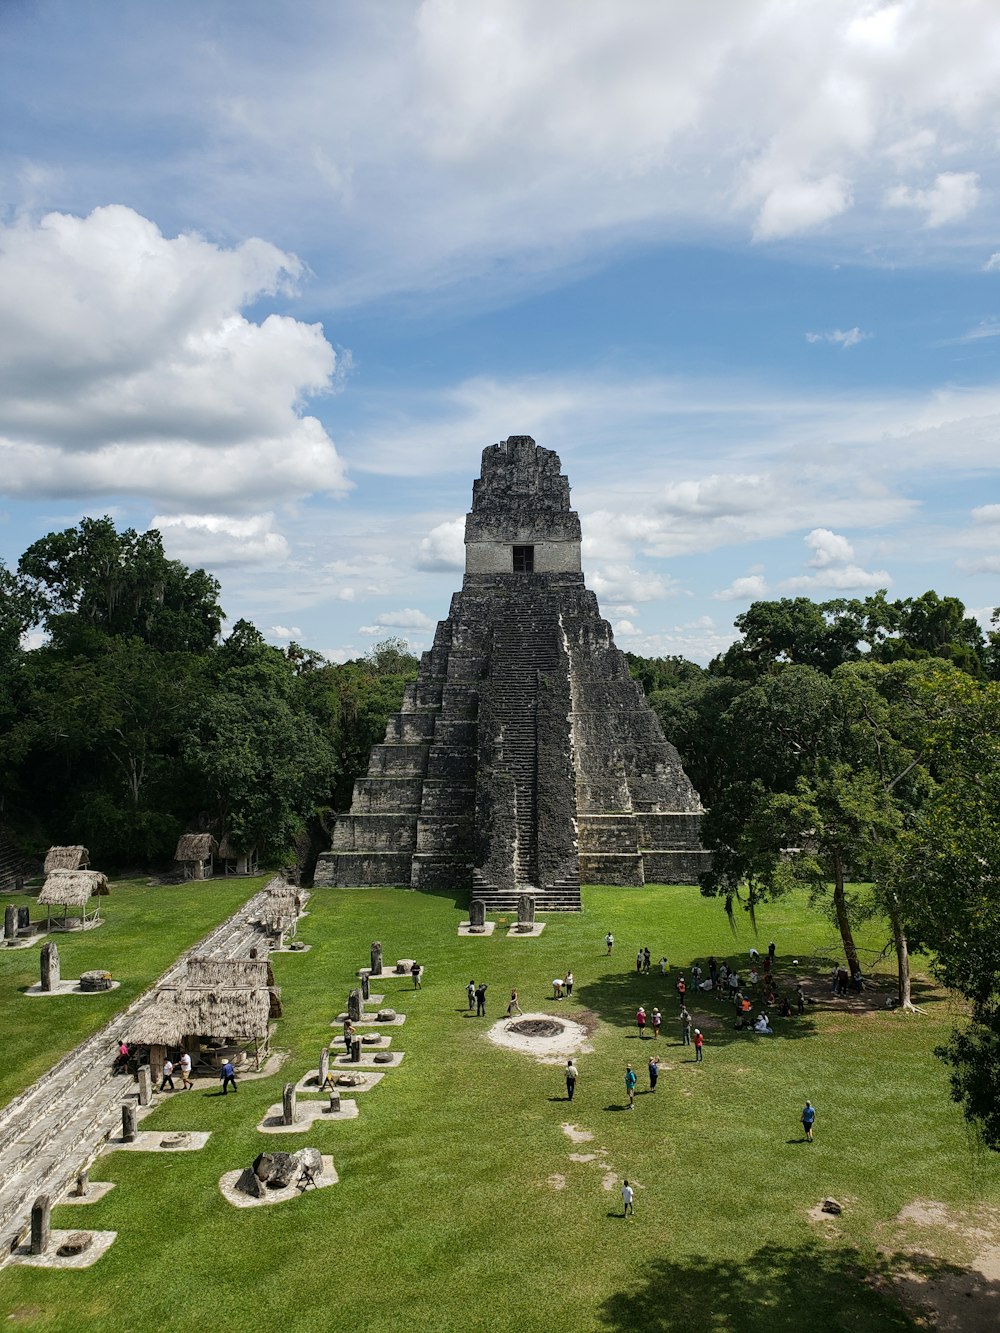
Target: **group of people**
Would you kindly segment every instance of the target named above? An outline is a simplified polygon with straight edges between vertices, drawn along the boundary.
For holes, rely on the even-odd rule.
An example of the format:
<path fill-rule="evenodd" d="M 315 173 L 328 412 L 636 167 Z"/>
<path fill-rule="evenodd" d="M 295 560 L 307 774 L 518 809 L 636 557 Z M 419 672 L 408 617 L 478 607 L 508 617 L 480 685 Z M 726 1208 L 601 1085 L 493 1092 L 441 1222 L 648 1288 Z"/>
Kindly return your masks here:
<path fill-rule="evenodd" d="M 486 996 L 488 987 L 486 983 L 477 983 L 471 978 L 466 988 L 469 1012 L 475 1011 L 477 1017 L 486 1015 Z M 515 990 L 512 994 L 512 1002 L 516 1007 L 517 999 L 517 994 Z M 510 1013 L 510 1007 L 507 1012 Z"/>

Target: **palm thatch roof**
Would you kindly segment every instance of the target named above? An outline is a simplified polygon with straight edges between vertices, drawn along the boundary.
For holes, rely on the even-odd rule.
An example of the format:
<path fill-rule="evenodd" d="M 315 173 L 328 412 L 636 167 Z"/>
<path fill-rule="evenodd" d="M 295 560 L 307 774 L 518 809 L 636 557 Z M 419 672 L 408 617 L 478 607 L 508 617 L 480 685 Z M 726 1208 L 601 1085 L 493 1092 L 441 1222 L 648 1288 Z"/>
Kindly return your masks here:
<path fill-rule="evenodd" d="M 83 907 L 92 896 L 107 896 L 110 892 L 107 877 L 101 872 L 89 870 L 77 870 L 57 869 L 49 873 L 38 898 L 40 904 Z"/>
<path fill-rule="evenodd" d="M 270 890 L 261 910 L 260 921 L 267 929 L 276 931 L 289 930 L 296 923 L 301 907 L 301 897 L 293 887 L 288 886 Z"/>
<path fill-rule="evenodd" d="M 266 959 L 233 959 L 190 958 L 185 976 L 176 985 L 160 988 L 151 1003 L 137 1014 L 128 1033 L 128 1040 L 142 1044 L 177 1045 L 187 1036 L 200 1036 L 244 1042 L 267 1039 L 270 1019 L 281 1016 L 280 992 L 274 985 L 273 971 Z"/>
<path fill-rule="evenodd" d="M 188 833 L 181 836 L 177 845 L 174 859 L 179 862 L 202 861 L 218 854 L 218 845 L 213 837 L 207 833 Z"/>
<path fill-rule="evenodd" d="M 72 846 L 53 846 L 48 849 L 44 863 L 44 871 L 46 875 L 55 870 L 77 870 L 89 863 L 89 851 L 81 845 Z"/>

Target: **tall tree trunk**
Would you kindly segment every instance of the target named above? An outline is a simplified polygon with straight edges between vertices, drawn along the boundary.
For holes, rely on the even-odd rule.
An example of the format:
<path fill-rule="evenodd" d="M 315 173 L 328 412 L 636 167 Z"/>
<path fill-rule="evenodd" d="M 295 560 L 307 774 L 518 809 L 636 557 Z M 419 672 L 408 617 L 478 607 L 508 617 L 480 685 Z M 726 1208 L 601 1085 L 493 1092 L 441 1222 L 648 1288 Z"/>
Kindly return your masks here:
<path fill-rule="evenodd" d="M 846 899 L 843 861 L 838 853 L 833 856 L 834 880 L 834 901 L 837 920 L 851 977 L 861 970 L 849 918 Z"/>
<path fill-rule="evenodd" d="M 888 903 L 890 920 L 897 958 L 898 982 L 898 1000 L 901 1008 L 912 1011 L 915 1007 L 912 1002 L 911 995 L 908 946 L 905 930 L 899 913 L 897 896 L 890 894 Z"/>

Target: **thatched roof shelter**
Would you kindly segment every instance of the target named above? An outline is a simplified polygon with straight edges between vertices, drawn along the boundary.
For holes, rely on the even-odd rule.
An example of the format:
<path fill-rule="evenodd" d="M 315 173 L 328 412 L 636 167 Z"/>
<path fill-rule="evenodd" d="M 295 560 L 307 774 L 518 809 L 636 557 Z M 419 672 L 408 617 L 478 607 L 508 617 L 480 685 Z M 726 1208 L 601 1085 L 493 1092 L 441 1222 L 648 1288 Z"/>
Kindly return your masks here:
<path fill-rule="evenodd" d="M 160 987 L 152 1002 L 137 1014 L 128 1033 L 128 1040 L 147 1045 L 178 1046 L 187 1038 L 196 1036 L 242 1043 L 267 1044 L 270 1020 L 281 1015 L 280 991 L 275 987 L 272 968 L 266 959 L 221 959 L 192 957 L 188 962 L 186 973 L 175 985 Z"/>
<path fill-rule="evenodd" d="M 210 833 L 188 833 L 181 836 L 177 845 L 174 859 L 181 862 L 192 861 L 204 861 L 218 854 L 218 845 Z"/>
<path fill-rule="evenodd" d="M 183 863 L 185 878 L 202 879 L 212 874 L 213 868 L 213 859 L 218 853 L 218 844 L 210 833 L 186 833 L 179 839 L 175 853 L 175 861 Z"/>
<path fill-rule="evenodd" d="M 44 871 L 46 875 L 55 870 L 67 870 L 72 871 L 89 868 L 89 851 L 81 845 L 72 846 L 53 846 L 48 849 L 44 863 Z"/>
<path fill-rule="evenodd" d="M 103 873 L 90 870 L 55 869 L 48 874 L 38 897 L 39 903 L 49 907 L 49 921 L 51 925 L 51 907 L 63 907 L 62 920 L 66 925 L 68 907 L 76 907 L 82 910 L 81 925 L 87 925 L 86 906 L 90 898 L 96 896 L 107 896 L 110 892 L 107 878 Z M 94 922 L 98 919 L 95 911 Z"/>
<path fill-rule="evenodd" d="M 231 833 L 225 832 L 219 842 L 218 857 L 225 865 L 225 872 L 246 875 L 255 873 L 258 863 L 258 847 L 255 841 L 247 844 L 235 841 Z"/>

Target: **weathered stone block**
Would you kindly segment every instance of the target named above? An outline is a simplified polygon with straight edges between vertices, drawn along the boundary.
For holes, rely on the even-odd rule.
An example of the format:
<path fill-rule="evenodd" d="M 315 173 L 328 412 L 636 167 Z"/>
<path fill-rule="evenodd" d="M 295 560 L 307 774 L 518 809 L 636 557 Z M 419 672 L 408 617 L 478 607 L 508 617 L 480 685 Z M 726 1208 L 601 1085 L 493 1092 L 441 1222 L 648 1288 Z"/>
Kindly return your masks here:
<path fill-rule="evenodd" d="M 57 987 L 61 979 L 59 954 L 57 944 L 53 941 L 47 941 L 42 946 L 40 953 L 40 986 L 43 991 L 50 992 Z"/>
<path fill-rule="evenodd" d="M 152 1101 L 153 1091 L 151 1066 L 144 1063 L 138 1070 L 139 1105 L 143 1107 L 150 1105 Z"/>
<path fill-rule="evenodd" d="M 32 1207 L 31 1214 L 30 1254 L 39 1255 L 46 1253 L 50 1245 L 51 1237 L 51 1200 L 48 1195 L 44 1194 L 37 1197 Z"/>
<path fill-rule="evenodd" d="M 295 1085 L 291 1083 L 286 1083 L 283 1088 L 282 1097 L 282 1123 L 287 1126 L 296 1123 L 297 1107 L 297 1097 Z"/>
<path fill-rule="evenodd" d="M 481 928 L 485 926 L 486 920 L 486 909 L 484 901 L 478 898 L 473 898 L 470 904 L 469 920 L 471 928 Z"/>
<path fill-rule="evenodd" d="M 360 1020 L 362 1015 L 363 1009 L 361 991 L 357 988 L 352 988 L 348 997 L 348 1016 L 352 1022 L 356 1022 Z"/>
<path fill-rule="evenodd" d="M 134 1142 L 137 1134 L 137 1108 L 135 1104 L 130 1102 L 122 1105 L 122 1137 L 124 1142 Z"/>

